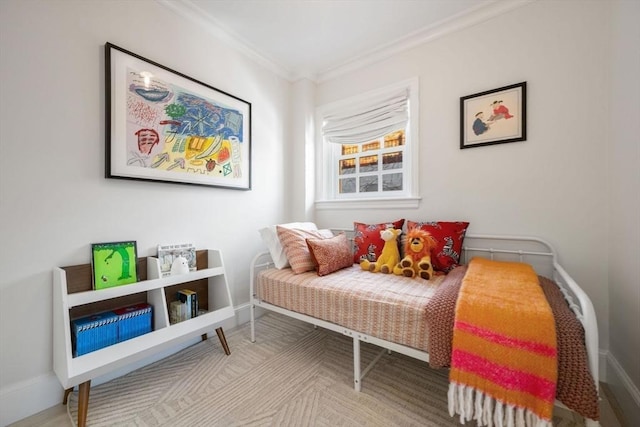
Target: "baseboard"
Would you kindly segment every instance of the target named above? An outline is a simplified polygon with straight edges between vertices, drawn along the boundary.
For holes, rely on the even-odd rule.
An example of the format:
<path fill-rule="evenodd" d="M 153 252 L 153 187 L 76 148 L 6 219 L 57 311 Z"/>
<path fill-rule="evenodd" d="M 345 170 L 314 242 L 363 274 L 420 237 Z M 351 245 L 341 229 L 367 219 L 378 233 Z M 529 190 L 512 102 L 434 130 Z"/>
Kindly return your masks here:
<path fill-rule="evenodd" d="M 249 303 L 245 303 L 245 304 L 235 307 L 235 314 L 236 314 L 235 318 L 236 322 L 235 325 L 236 327 L 244 324 L 250 321 L 250 305 Z"/>
<path fill-rule="evenodd" d="M 3 427 L 40 412 L 51 407 L 62 403 L 64 391 L 55 374 L 51 371 L 50 373 L 15 384 L 0 391 L 0 426 Z M 179 344 L 171 348 L 103 376 L 92 380 L 91 385 L 95 386 L 126 374 L 134 370 L 164 358 L 200 341 L 199 337 Z M 235 317 L 227 320 L 220 325 L 224 328 L 229 330 L 250 321 L 250 306 L 248 303 L 234 308 Z"/>
<path fill-rule="evenodd" d="M 608 385 L 623 413 L 626 424 L 630 426 L 635 425 L 640 425 L 640 395 L 640 391 L 611 352 L 606 352 L 607 371 L 606 381 Z"/>
<path fill-rule="evenodd" d="M 0 426 L 6 426 L 34 414 L 51 407 L 62 403 L 63 395 L 63 391 L 59 381 L 53 372 L 17 383 L 0 391 Z"/>
<path fill-rule="evenodd" d="M 599 349 L 598 353 L 598 357 L 599 381 L 602 382 L 607 382 L 607 359 L 608 351 Z"/>

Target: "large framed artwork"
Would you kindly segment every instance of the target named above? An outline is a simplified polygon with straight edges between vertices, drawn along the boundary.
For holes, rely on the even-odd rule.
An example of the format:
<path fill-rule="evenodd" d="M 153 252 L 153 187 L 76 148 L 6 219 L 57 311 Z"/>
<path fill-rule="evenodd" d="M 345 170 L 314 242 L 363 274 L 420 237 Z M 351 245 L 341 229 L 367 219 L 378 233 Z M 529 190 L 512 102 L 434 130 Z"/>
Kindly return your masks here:
<path fill-rule="evenodd" d="M 466 96 L 460 98 L 460 149 L 527 140 L 526 139 L 526 82 L 515 84 Z"/>
<path fill-rule="evenodd" d="M 107 42 L 105 46 L 106 124 L 106 178 L 115 178 L 156 181 L 219 187 L 241 190 L 251 190 L 251 103 Z"/>

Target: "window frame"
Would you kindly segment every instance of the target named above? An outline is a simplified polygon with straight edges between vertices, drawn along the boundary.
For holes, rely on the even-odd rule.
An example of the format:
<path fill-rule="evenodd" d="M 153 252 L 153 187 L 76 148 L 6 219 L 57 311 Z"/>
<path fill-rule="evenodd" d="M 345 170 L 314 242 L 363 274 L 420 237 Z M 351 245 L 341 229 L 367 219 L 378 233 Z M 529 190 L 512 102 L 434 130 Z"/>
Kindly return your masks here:
<path fill-rule="evenodd" d="M 382 208 L 417 208 L 420 199 L 418 195 L 419 149 L 419 82 L 417 77 L 379 89 L 320 106 L 316 110 L 316 162 L 317 180 L 316 193 L 318 197 L 315 202 L 317 209 Z M 390 192 L 379 191 L 374 193 L 338 193 L 338 161 L 341 156 L 341 144 L 327 142 L 322 134 L 322 124 L 326 116 L 348 110 L 352 110 L 361 105 L 367 105 L 375 98 L 396 93 L 402 89 L 407 89 L 409 105 L 407 125 L 405 129 L 405 143 L 403 151 L 403 168 L 397 169 L 403 173 L 403 190 Z M 384 137 L 380 137 L 381 148 L 373 153 L 380 155 L 388 150 L 395 151 L 396 147 L 383 149 Z"/>

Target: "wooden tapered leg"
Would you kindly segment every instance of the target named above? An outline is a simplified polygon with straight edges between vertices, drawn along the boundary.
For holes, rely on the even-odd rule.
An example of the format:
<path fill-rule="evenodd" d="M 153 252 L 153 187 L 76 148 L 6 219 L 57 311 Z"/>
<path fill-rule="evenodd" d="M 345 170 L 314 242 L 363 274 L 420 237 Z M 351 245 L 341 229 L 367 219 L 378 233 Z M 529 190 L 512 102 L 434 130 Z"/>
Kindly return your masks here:
<path fill-rule="evenodd" d="M 66 389 L 63 398 L 63 405 L 66 405 L 68 402 L 68 396 L 72 393 L 73 389 L 74 388 L 68 388 L 70 389 Z"/>
<path fill-rule="evenodd" d="M 230 355 L 230 350 L 225 337 L 222 327 L 220 327 L 215 330 L 217 334 L 224 351 L 226 355 Z"/>
<path fill-rule="evenodd" d="M 78 427 L 85 427 L 87 418 L 88 408 L 90 389 L 90 380 L 79 385 L 78 408 Z"/>

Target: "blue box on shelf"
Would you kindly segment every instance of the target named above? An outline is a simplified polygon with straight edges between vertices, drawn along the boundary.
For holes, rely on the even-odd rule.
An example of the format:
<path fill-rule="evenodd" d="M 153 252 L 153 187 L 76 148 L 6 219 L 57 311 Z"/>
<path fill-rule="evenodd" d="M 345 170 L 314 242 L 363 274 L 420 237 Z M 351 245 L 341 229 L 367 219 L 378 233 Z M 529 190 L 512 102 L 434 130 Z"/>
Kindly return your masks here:
<path fill-rule="evenodd" d="M 114 312 L 118 317 L 118 342 L 125 341 L 150 332 L 152 331 L 152 306 L 147 303 L 142 303 L 114 310 Z"/>
<path fill-rule="evenodd" d="M 72 338 L 74 346 L 73 351 L 73 356 L 75 357 L 83 355 L 117 343 L 118 337 L 118 316 L 112 312 L 104 312 L 76 319 L 71 322 Z"/>

